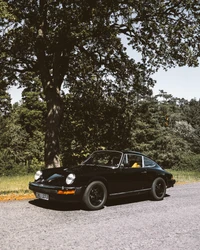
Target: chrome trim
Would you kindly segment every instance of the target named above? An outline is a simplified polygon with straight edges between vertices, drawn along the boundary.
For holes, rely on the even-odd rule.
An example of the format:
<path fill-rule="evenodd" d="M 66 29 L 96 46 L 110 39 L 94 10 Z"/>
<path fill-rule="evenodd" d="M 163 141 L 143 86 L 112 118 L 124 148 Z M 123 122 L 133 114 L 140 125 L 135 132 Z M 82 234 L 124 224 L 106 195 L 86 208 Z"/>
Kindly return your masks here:
<path fill-rule="evenodd" d="M 56 190 L 54 189 L 58 190 L 57 189 L 65 190 L 69 190 L 74 189 L 74 187 L 70 187 L 58 186 L 52 186 L 39 183 L 36 183 L 30 182 L 29 185 L 34 187 L 41 188 L 51 189 Z"/>
<path fill-rule="evenodd" d="M 128 191 L 119 193 L 115 193 L 109 195 L 111 196 L 123 195 L 127 194 L 136 193 L 150 191 L 151 189 L 152 188 L 149 188 L 145 189 L 138 190 L 132 191 Z"/>

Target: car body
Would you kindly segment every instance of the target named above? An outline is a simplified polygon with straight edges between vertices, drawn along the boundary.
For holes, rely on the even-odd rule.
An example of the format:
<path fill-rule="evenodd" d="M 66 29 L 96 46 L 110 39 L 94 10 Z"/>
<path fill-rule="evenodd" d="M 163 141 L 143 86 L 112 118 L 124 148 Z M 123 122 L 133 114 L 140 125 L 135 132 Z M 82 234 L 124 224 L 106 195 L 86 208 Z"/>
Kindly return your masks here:
<path fill-rule="evenodd" d="M 155 200 L 161 200 L 165 197 L 166 189 L 174 186 L 175 182 L 171 173 L 168 172 L 163 169 L 155 162 L 146 156 L 138 152 L 130 151 L 101 150 L 93 152 L 82 164 L 76 166 L 56 168 L 47 169 L 37 172 L 35 176 L 35 181 L 29 183 L 29 189 L 32 190 L 37 198 L 45 200 L 50 200 L 68 202 L 81 202 L 90 210 L 96 210 L 102 208 L 107 200 L 115 197 L 128 196 L 143 193 L 145 192 L 150 193 Z"/>

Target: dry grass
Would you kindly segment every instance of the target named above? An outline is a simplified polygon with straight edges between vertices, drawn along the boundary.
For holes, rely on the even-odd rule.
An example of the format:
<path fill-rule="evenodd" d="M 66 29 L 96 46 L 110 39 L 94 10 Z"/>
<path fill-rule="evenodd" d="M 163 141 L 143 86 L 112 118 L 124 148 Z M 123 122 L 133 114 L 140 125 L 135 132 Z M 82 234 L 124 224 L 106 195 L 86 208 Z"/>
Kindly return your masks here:
<path fill-rule="evenodd" d="M 200 182 L 200 172 L 198 171 L 180 171 L 174 170 L 168 169 L 170 170 L 166 170 L 173 174 L 173 177 L 177 180 L 175 181 L 179 184 L 180 183 L 185 183 Z"/>
<path fill-rule="evenodd" d="M 6 177 L 0 177 L 0 195 L 4 194 L 3 195 L 11 193 L 16 193 L 20 194 L 24 193 L 28 193 L 29 191 L 28 185 L 30 181 L 33 181 L 34 177 L 32 173 L 31 175 L 21 176 L 16 176 L 10 177 L 4 176 Z"/>

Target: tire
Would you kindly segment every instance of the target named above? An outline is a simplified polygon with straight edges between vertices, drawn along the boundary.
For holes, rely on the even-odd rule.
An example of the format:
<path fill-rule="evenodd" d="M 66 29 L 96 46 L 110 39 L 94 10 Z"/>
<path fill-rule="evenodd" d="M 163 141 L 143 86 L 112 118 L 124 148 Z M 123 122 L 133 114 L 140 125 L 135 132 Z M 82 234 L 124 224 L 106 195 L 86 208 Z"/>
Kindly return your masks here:
<path fill-rule="evenodd" d="M 166 192 L 166 184 L 164 179 L 160 177 L 159 177 L 155 179 L 152 185 L 151 192 L 151 196 L 152 194 L 153 199 L 159 201 L 159 200 L 163 200 L 164 196 L 165 198 Z"/>
<path fill-rule="evenodd" d="M 105 185 L 100 181 L 94 181 L 89 184 L 86 189 L 83 196 L 83 203 L 87 209 L 92 210 L 97 210 L 103 208 L 105 203 L 107 199 L 107 189 Z"/>

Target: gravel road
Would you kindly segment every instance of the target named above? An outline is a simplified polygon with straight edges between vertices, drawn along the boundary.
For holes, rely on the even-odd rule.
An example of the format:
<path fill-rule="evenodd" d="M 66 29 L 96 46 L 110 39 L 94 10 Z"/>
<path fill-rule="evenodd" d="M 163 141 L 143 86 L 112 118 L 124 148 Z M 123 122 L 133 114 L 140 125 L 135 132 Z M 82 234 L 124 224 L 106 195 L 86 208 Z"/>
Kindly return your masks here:
<path fill-rule="evenodd" d="M 86 211 L 81 209 L 79 205 L 48 205 L 40 200 L 0 202 L 0 250 L 12 250 L 16 249 L 23 250 L 76 250 L 130 250 L 134 249 L 163 250 L 179 249 L 183 250 L 192 249 L 196 250 L 200 249 L 200 183 L 193 183 L 195 184 L 178 185 L 167 190 L 167 197 L 162 201 L 155 202 L 150 200 L 146 197 L 142 196 L 120 201 L 118 200 L 108 204 L 104 209 L 97 211 Z"/>

